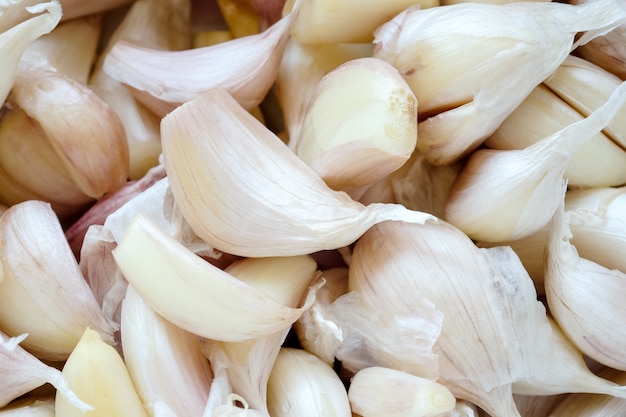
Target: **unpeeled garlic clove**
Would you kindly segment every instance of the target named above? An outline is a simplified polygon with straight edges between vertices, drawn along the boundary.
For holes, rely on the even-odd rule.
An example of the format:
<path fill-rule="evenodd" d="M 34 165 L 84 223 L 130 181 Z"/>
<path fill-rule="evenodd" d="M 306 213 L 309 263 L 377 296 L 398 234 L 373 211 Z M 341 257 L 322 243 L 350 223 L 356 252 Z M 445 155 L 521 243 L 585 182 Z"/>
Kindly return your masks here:
<path fill-rule="evenodd" d="M 413 222 L 423 222 L 436 219 L 428 214 L 408 210 L 400 205 L 373 204 L 366 207 L 354 201 L 345 193 L 333 191 L 275 135 L 246 111 L 223 88 L 216 88 L 181 106 L 162 120 L 162 140 L 165 165 L 172 193 L 185 219 L 198 236 L 219 250 L 236 255 L 252 257 L 299 255 L 343 247 L 353 242 L 374 223 L 391 219 L 402 219 Z"/>
<path fill-rule="evenodd" d="M 432 380 L 384 367 L 370 367 L 358 371 L 351 379 L 348 396 L 352 410 L 363 417 L 435 417 L 443 415 L 449 415 L 455 407 L 456 399 L 446 387 Z"/>

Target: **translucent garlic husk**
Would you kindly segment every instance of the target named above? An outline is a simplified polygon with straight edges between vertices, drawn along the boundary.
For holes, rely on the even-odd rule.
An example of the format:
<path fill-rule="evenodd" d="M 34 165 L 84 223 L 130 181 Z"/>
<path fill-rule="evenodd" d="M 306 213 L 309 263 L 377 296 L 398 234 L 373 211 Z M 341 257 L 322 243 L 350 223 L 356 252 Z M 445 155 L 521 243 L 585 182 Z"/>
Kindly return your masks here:
<path fill-rule="evenodd" d="M 5 411 L 5 406 L 17 398 L 46 383 L 51 383 L 57 391 L 59 396 L 64 396 L 68 402 L 83 410 L 87 410 L 91 407 L 79 399 L 69 387 L 67 382 L 59 370 L 45 364 L 24 349 L 20 344 L 29 335 L 25 334 L 10 338 L 0 330 L 0 372 L 4 375 L 0 382 L 0 415 L 11 415 L 10 411 Z M 15 415 L 23 416 L 16 410 Z"/>
<path fill-rule="evenodd" d="M 6 407 L 0 409 L 0 417 L 55 417 L 54 410 L 54 398 L 38 398 L 36 399 L 26 399 L 17 401 Z"/>
<path fill-rule="evenodd" d="M 580 256 L 570 241 L 572 234 L 568 223 L 573 212 L 564 212 L 561 207 L 556 213 L 552 223 L 547 251 L 545 278 L 546 295 L 550 311 L 562 330 L 581 352 L 600 363 L 617 369 L 626 370 L 626 357 L 622 348 L 626 340 L 626 334 L 621 326 L 622 318 L 626 313 L 623 301 L 626 291 L 626 273 L 615 269 L 610 269 Z"/>
<path fill-rule="evenodd" d="M 523 149 L 560 130 L 570 124 L 582 120 L 584 116 L 560 98 L 545 85 L 541 84 L 533 90 L 525 100 L 509 115 L 492 135 L 484 143 L 489 148 L 502 150 Z M 572 156 L 563 175 L 568 181 L 568 188 L 582 188 L 604 186 L 617 186 L 626 183 L 626 151 L 618 146 L 602 132 L 592 137 L 579 148 Z M 553 77 L 559 76 L 558 70 Z"/>
<path fill-rule="evenodd" d="M 400 205 L 376 204 L 365 206 L 353 200 L 346 193 L 333 191 L 275 135 L 246 111 L 223 88 L 216 88 L 181 106 L 162 120 L 162 141 L 165 165 L 172 193 L 185 219 L 198 236 L 221 251 L 235 255 L 251 257 L 278 256 L 291 256 L 344 247 L 353 242 L 374 223 L 391 219 L 399 219 L 419 223 L 434 219 L 432 215 L 408 210 Z"/>
<path fill-rule="evenodd" d="M 0 67 L 3 76 L 0 82 L 0 103 L 4 103 L 12 87 L 17 71 L 19 59 L 28 46 L 36 39 L 54 29 L 60 21 L 62 14 L 60 2 L 55 1 L 30 4 L 23 2 L 15 2 L 1 8 L 0 21 L 0 54 L 3 58 Z M 24 22 L 11 14 L 21 14 L 23 9 L 28 16 Z"/>
<path fill-rule="evenodd" d="M 285 47 L 276 80 L 276 86 L 277 98 L 283 113 L 284 121 L 289 138 L 288 144 L 291 149 L 296 149 L 302 123 L 306 113 L 306 109 L 317 85 L 324 76 L 338 66 L 350 60 L 371 56 L 373 48 L 369 43 L 349 44 L 343 43 L 337 44 L 306 45 L 297 42 L 291 37 Z"/>
<path fill-rule="evenodd" d="M 325 76 L 318 84 L 307 108 L 297 142 L 296 154 L 314 170 L 332 189 L 348 191 L 374 183 L 400 167 L 408 160 L 417 143 L 417 103 L 414 94 L 395 68 L 384 61 L 373 58 L 359 58 L 340 65 Z"/>
<path fill-rule="evenodd" d="M 350 405 L 344 385 L 331 366 L 321 360 L 314 355 L 301 349 L 289 348 L 281 348 L 271 372 L 268 382 L 268 409 L 271 417 L 287 417 L 291 416 L 312 417 L 332 416 L 341 417 L 351 417 Z"/>
<path fill-rule="evenodd" d="M 609 269 L 616 269 L 626 273 L 626 260 L 624 256 L 626 249 L 626 216 L 624 211 L 626 202 L 626 187 L 610 188 L 606 187 L 583 190 L 569 191 L 565 197 L 565 210 L 569 212 L 569 227 L 572 234 L 571 243 L 575 246 L 579 256 L 597 263 Z"/>
<path fill-rule="evenodd" d="M 574 36 L 579 32 L 588 32 L 578 41 L 584 43 L 595 36 L 620 25 L 626 17 L 626 12 L 619 1 L 601 0 L 585 5 L 573 6 L 556 2 L 527 2 L 499 5 L 467 3 L 421 10 L 414 8 L 407 9 L 376 30 L 374 42 L 376 46 L 374 56 L 388 61 L 398 68 L 412 88 L 418 100 L 420 116 L 418 149 L 434 164 L 447 164 L 460 158 L 479 146 L 522 101 L 539 84 L 555 70 L 568 55 L 574 44 Z"/>
<path fill-rule="evenodd" d="M 297 7 L 299 11 L 290 34 L 295 41 L 305 44 L 325 44 L 347 42 L 368 42 L 372 40 L 373 34 L 377 27 L 384 23 L 403 10 L 411 6 L 426 8 L 434 7 L 440 4 L 435 0 L 393 0 L 382 2 L 371 0 L 364 1 L 352 0 L 337 2 L 330 0 L 287 0 L 282 13 L 290 12 Z"/>
<path fill-rule="evenodd" d="M 77 417 L 81 416 L 94 417 L 100 417 L 120 415 L 132 417 L 147 417 L 147 414 L 130 378 L 128 371 L 121 357 L 115 349 L 103 341 L 95 331 L 86 328 L 82 337 L 63 367 L 62 374 L 67 379 L 68 384 L 77 395 L 91 406 L 93 410 L 85 412 L 70 404 L 61 396 L 57 394 L 55 401 L 55 412 L 56 416 Z"/>
<path fill-rule="evenodd" d="M 182 51 L 166 51 L 142 47 L 121 39 L 111 50 L 104 61 L 104 71 L 113 78 L 131 87 L 136 98 L 158 115 L 162 117 L 180 105 L 200 95 L 206 91 L 219 86 L 226 89 L 241 105 L 248 109 L 255 107 L 262 101 L 275 81 L 293 17 L 290 13 L 264 32 L 206 47 L 190 49 Z"/>
<path fill-rule="evenodd" d="M 562 177 L 573 155 L 581 145 L 603 129 L 614 117 L 626 100 L 626 83 L 622 83 L 603 105 L 586 118 L 574 123 L 522 150 L 504 150 L 481 149 L 472 154 L 457 177 L 446 202 L 445 219 L 462 230 L 473 239 L 488 242 L 500 242 L 521 239 L 535 233 L 548 223 L 561 202 L 565 182 Z"/>
<path fill-rule="evenodd" d="M 538 363 L 549 359 L 550 341 L 550 328 L 545 315 L 545 308 L 537 299 L 531 279 L 512 250 L 506 247 L 480 249 L 461 231 L 444 222 L 413 225 L 400 222 L 384 222 L 373 227 L 356 243 L 350 268 L 350 289 L 357 291 L 367 305 L 387 312 L 391 315 L 403 313 L 409 306 L 426 301 L 432 303 L 444 316 L 441 333 L 432 350 L 439 358 L 439 379 L 456 397 L 471 401 L 492 415 L 503 416 L 518 416 L 512 397 L 512 382 L 533 376 L 540 380 L 545 370 Z"/>
<path fill-rule="evenodd" d="M 72 351 L 82 335 L 85 327 L 89 326 L 100 333 L 107 342 L 113 344 L 113 336 L 116 326 L 105 317 L 81 272 L 65 238 L 57 217 L 47 203 L 36 201 L 30 201 L 11 206 L 0 219 L 2 238 L 2 273 L 3 279 L 0 283 L 0 328 L 9 335 L 30 334 L 22 344 L 25 348 L 40 358 L 50 360 L 65 360 Z"/>
<path fill-rule="evenodd" d="M 173 416 L 199 416 L 203 413 L 212 380 L 212 372 L 208 361 L 201 350 L 201 342 L 198 337 L 179 328 L 158 315 L 142 300 L 132 286 L 128 286 L 122 307 L 121 326 L 124 360 L 131 379 L 139 397 L 151 416 L 158 416 L 161 409 L 168 409 Z"/>

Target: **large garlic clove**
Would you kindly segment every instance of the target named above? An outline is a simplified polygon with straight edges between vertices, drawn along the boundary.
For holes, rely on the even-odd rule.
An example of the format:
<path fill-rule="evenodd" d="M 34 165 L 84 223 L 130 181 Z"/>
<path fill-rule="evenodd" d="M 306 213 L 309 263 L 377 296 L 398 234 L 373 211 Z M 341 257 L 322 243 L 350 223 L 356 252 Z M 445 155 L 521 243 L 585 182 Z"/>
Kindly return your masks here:
<path fill-rule="evenodd" d="M 353 411 L 363 417 L 402 417 L 406 416 L 417 417 L 435 417 L 451 413 L 456 404 L 456 399 L 446 387 L 432 380 L 388 368 L 378 367 L 371 367 L 360 370 L 351 378 L 348 396 Z"/>
<path fill-rule="evenodd" d="M 305 44 L 326 44 L 346 42 L 369 42 L 375 29 L 406 8 L 412 6 L 423 8 L 435 7 L 439 5 L 436 0 L 389 0 L 381 3 L 375 0 L 343 0 L 338 2 L 333 0 L 287 0 L 283 10 L 284 14 L 298 8 L 298 13 L 291 31 L 291 36 L 295 41 Z"/>
<path fill-rule="evenodd" d="M 555 70 L 568 55 L 578 32 L 586 31 L 583 41 L 601 32 L 617 26 L 626 19 L 626 11 L 620 1 L 602 0 L 587 5 L 573 6 L 556 2 L 528 2 L 499 5 L 468 3 L 425 9 L 409 8 L 376 30 L 374 56 L 386 60 L 396 66 L 412 88 L 418 100 L 421 121 L 418 127 L 420 136 L 417 147 L 432 163 L 447 164 L 460 158 L 479 146 L 522 101 L 531 91 Z"/>
<path fill-rule="evenodd" d="M 417 140 L 417 102 L 410 88 L 394 67 L 384 61 L 373 58 L 362 58 L 349 61 L 337 67 L 319 82 L 308 106 L 297 142 L 296 154 L 305 162 L 333 189 L 349 191 L 354 188 L 372 184 L 396 170 L 406 162 L 415 148 Z"/>
<path fill-rule="evenodd" d="M 403 314 L 414 305 L 426 299 L 443 313 L 443 327 L 433 349 L 439 360 L 439 379 L 455 396 L 473 402 L 492 415 L 503 416 L 518 416 L 512 397 L 511 383 L 531 377 L 541 378 L 541 371 L 535 362 L 549 353 L 550 328 L 545 315 L 545 308 L 537 299 L 531 279 L 512 250 L 506 247 L 479 250 L 463 232 L 444 222 L 415 225 L 398 222 L 384 222 L 373 227 L 356 243 L 350 268 L 350 288 L 358 292 L 362 300 L 369 306 L 387 312 L 390 316 Z"/>
<path fill-rule="evenodd" d="M 36 39 L 54 29 L 60 21 L 62 13 L 60 3 L 56 0 L 29 6 L 20 2 L 13 3 L 7 10 L 2 10 L 0 17 L 0 53 L 2 60 L 0 71 L 3 75 L 0 84 L 0 104 L 4 102 L 13 86 L 20 57 L 29 45 Z M 24 7 L 29 14 L 39 14 L 35 16 L 31 16 L 25 21 L 20 23 L 12 21 L 9 14 L 12 9 Z"/>
<path fill-rule="evenodd" d="M 129 286 L 123 303 L 121 319 L 121 334 L 125 364 L 138 395 L 150 415 L 155 416 L 160 408 L 167 408 L 174 416 L 201 416 L 205 407 L 212 379 L 212 372 L 208 361 L 202 352 L 200 338 L 177 327 L 155 313 L 141 298 L 133 288 Z"/>
<path fill-rule="evenodd" d="M 492 135 L 484 143 L 489 148 L 502 150 L 523 149 L 560 130 L 568 125 L 583 119 L 583 115 L 560 98 L 545 85 L 541 84 L 533 90 L 525 100 L 509 115 Z M 568 186 L 573 188 L 582 187 L 617 186 L 626 183 L 626 151 L 617 145 L 603 133 L 600 132 L 581 145 L 578 151 L 574 153 L 564 173 L 564 177 L 568 180 Z M 616 115 L 615 122 L 621 118 Z M 558 76 L 558 71 L 553 77 Z"/>
<path fill-rule="evenodd" d="M 114 324 L 106 319 L 83 276 L 65 238 L 57 217 L 47 203 L 35 201 L 29 201 L 12 206 L 0 219 L 3 279 L 0 283 L 0 328 L 11 336 L 28 332 L 29 336 L 23 343 L 23 347 L 42 358 L 52 360 L 64 360 L 71 353 L 87 326 L 97 330 L 107 342 L 113 343 L 113 333 L 116 329 Z"/>
<path fill-rule="evenodd" d="M 124 41 L 118 42 L 108 54 L 104 64 L 104 71 L 115 79 L 132 87 L 136 97 L 158 115 L 163 116 L 181 104 L 190 100 L 210 89 L 219 86 L 224 88 L 243 106 L 249 109 L 255 107 L 263 100 L 276 78 L 282 54 L 288 38 L 288 32 L 294 16 L 288 15 L 262 33 L 232 40 L 211 46 L 180 51 L 164 51 L 140 47 Z"/>
<path fill-rule="evenodd" d="M 268 403 L 269 415 L 276 417 L 287 417 L 291 416 L 310 417 L 324 416 L 351 417 L 351 412 L 347 394 L 342 382 L 331 366 L 321 360 L 312 354 L 300 349 L 288 348 L 282 348 L 279 353 L 272 369 L 268 384 Z"/>
<path fill-rule="evenodd" d="M 579 256 L 574 246 L 570 243 L 571 231 L 569 225 L 570 212 L 563 212 L 562 208 L 556 211 L 553 221 L 547 251 L 545 277 L 545 285 L 548 305 L 553 316 L 567 337 L 585 354 L 597 362 L 617 369 L 626 370 L 626 356 L 623 347 L 626 342 L 626 333 L 621 323 L 626 310 L 623 300 L 626 295 L 626 273 L 615 269 L 610 269 Z"/>
<path fill-rule="evenodd" d="M 128 228 L 113 254 L 124 276 L 151 308 L 171 322 L 188 331 L 207 338 L 220 341 L 245 341 L 275 333 L 290 326 L 314 300 L 307 300 L 301 308 L 292 308 L 279 303 L 262 291 L 239 280 L 198 257 L 155 225 L 145 216 L 139 215 Z"/>
<path fill-rule="evenodd" d="M 0 372 L 3 376 L 0 380 L 0 409 L 4 410 L 3 407 L 20 396 L 46 383 L 51 383 L 57 391 L 59 396 L 63 396 L 72 405 L 86 411 L 92 407 L 79 399 L 69 387 L 67 382 L 59 370 L 45 364 L 24 349 L 20 344 L 27 336 L 26 334 L 10 338 L 0 330 Z M 0 415 L 5 415 L 0 411 Z"/>
<path fill-rule="evenodd" d="M 109 417 L 114 416 L 147 417 L 147 414 L 136 392 L 124 363 L 116 350 L 101 339 L 97 332 L 87 328 L 63 367 L 62 374 L 67 380 L 69 385 L 79 397 L 91 405 L 94 409 L 86 412 L 75 407 L 58 394 L 55 399 L 55 412 L 56 416 L 75 417 Z"/>
<path fill-rule="evenodd" d="M 413 222 L 424 222 L 435 217 L 424 213 L 411 211 L 399 205 L 372 204 L 366 207 L 354 201 L 345 193 L 333 191 L 275 135 L 246 111 L 223 88 L 216 88 L 181 106 L 162 120 L 162 140 L 165 165 L 172 193 L 184 217 L 198 236 L 219 250 L 236 255 L 253 257 L 298 255 L 343 247 L 353 242 L 374 223 L 391 219 L 402 219 Z"/>
<path fill-rule="evenodd" d="M 608 101 L 586 118 L 570 125 L 542 140 L 522 150 L 503 151 L 484 149 L 473 153 L 456 179 L 449 194 L 445 209 L 445 219 L 462 230 L 473 239 L 488 242 L 501 242 L 520 239 L 535 233 L 548 223 L 561 202 L 564 183 L 563 174 L 573 155 L 583 143 L 603 129 L 614 117 L 626 100 L 626 81 L 611 96 Z"/>

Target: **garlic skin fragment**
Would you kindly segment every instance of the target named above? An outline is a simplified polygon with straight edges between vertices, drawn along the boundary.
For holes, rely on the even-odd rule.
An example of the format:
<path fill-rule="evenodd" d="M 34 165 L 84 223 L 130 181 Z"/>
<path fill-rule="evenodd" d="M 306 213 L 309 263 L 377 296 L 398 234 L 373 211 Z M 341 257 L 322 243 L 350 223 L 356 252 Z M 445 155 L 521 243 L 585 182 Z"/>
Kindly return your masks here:
<path fill-rule="evenodd" d="M 352 411 L 363 417 L 433 417 L 450 414 L 455 407 L 456 399 L 446 387 L 434 381 L 392 369 L 380 367 L 371 367 L 360 370 L 351 379 L 348 395 Z"/>
<path fill-rule="evenodd" d="M 411 211 L 399 205 L 372 204 L 366 207 L 353 200 L 345 193 L 333 191 L 299 158 L 276 136 L 246 111 L 223 88 L 216 88 L 181 106 L 164 118 L 161 125 L 164 161 L 172 193 L 185 219 L 200 238 L 223 252 L 246 257 L 289 256 L 308 254 L 321 250 L 341 248 L 353 242 L 372 225 L 383 220 L 398 219 L 421 223 L 436 218 L 425 213 Z"/>
<path fill-rule="evenodd" d="M 136 98 L 158 115 L 162 117 L 180 105 L 217 86 L 224 87 L 245 109 L 250 109 L 258 105 L 266 95 L 276 78 L 282 54 L 286 44 L 293 16 L 288 15 L 260 34 L 247 36 L 207 47 L 178 51 L 164 51 L 141 47 L 122 40 L 115 45 L 108 54 L 104 63 L 104 71 L 113 78 L 131 87 Z"/>
<path fill-rule="evenodd" d="M 57 217 L 46 202 L 30 201 L 11 206 L 0 219 L 0 232 L 2 236 L 2 273 L 3 279 L 0 283 L 0 328 L 11 336 L 28 332 L 29 336 L 23 343 L 24 347 L 42 359 L 53 360 L 65 360 L 76 346 L 86 326 L 99 332 L 108 343 L 114 344 L 113 334 L 117 326 L 105 317 L 83 276 L 65 238 Z"/>
<path fill-rule="evenodd" d="M 345 388 L 333 368 L 312 354 L 300 349 L 290 348 L 281 348 L 271 372 L 268 384 L 268 404 L 269 414 L 273 417 L 324 417 L 328 416 L 345 417 L 351 417 L 350 406 Z"/>
<path fill-rule="evenodd" d="M 85 412 L 68 403 L 64 398 L 57 394 L 55 401 L 55 416 L 72 417 L 148 417 L 131 381 L 126 367 L 122 359 L 114 348 L 103 341 L 95 331 L 86 328 L 82 337 L 63 367 L 62 374 L 67 380 L 69 385 L 78 395 L 92 406 L 92 410 Z"/>
<path fill-rule="evenodd" d="M 340 65 L 324 77 L 318 84 L 306 112 L 298 140 L 296 154 L 314 170 L 331 188 L 346 191 L 373 183 L 402 166 L 409 158 L 417 143 L 417 102 L 410 88 L 394 67 L 384 61 L 374 58 L 359 58 Z"/>
<path fill-rule="evenodd" d="M 459 159 L 478 147 L 523 100 L 531 91 L 554 71 L 568 55 L 574 44 L 574 36 L 579 32 L 588 31 L 579 41 L 584 43 L 591 38 L 623 23 L 626 13 L 620 1 L 600 0 L 585 5 L 575 6 L 553 2 L 526 2 L 501 5 L 466 3 L 427 9 L 408 8 L 376 30 L 374 56 L 390 62 L 402 73 L 418 99 L 420 116 L 418 149 L 432 164 L 445 165 Z"/>

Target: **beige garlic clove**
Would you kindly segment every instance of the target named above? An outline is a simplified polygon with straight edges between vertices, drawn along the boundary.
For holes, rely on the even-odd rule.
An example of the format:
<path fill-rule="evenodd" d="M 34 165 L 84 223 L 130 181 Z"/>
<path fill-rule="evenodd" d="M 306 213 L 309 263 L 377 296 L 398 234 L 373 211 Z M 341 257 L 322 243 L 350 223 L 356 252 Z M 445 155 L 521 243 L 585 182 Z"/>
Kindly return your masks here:
<path fill-rule="evenodd" d="M 569 125 L 557 132 L 522 150 L 501 151 L 488 149 L 478 150 L 471 155 L 452 186 L 445 208 L 445 219 L 462 230 L 473 239 L 488 242 L 501 242 L 520 239 L 535 233 L 549 222 L 562 200 L 562 191 L 565 186 L 563 174 L 573 155 L 584 143 L 604 128 L 614 117 L 626 100 L 626 83 L 623 83 L 602 106 L 585 119 Z"/>
<path fill-rule="evenodd" d="M 0 219 L 3 279 L 0 283 L 0 328 L 11 336 L 28 332 L 29 336 L 23 343 L 24 348 L 44 359 L 55 360 L 66 359 L 88 326 L 99 332 L 108 343 L 114 343 L 113 336 L 116 326 L 105 317 L 81 272 L 65 238 L 57 217 L 47 203 L 36 201 L 29 201 L 12 206 Z"/>
<path fill-rule="evenodd" d="M 394 67 L 384 61 L 374 58 L 361 58 L 346 62 L 330 72 L 318 83 L 305 114 L 295 153 L 314 170 L 331 188 L 346 191 L 374 183 L 400 167 L 408 160 L 417 143 L 417 102 L 410 88 Z"/>
<path fill-rule="evenodd" d="M 583 119 L 582 115 L 548 88 L 545 84 L 541 84 L 533 90 L 525 100 L 507 117 L 496 131 L 484 143 L 489 148 L 502 150 L 523 149 L 560 130 L 568 125 Z M 600 132 L 581 145 L 578 151 L 574 153 L 564 173 L 564 177 L 568 180 L 568 186 L 572 188 L 582 188 L 604 186 L 616 186 L 626 183 L 626 150 L 621 148 L 602 132 Z M 616 114 L 615 122 L 620 119 Z M 558 77 L 558 72 L 552 77 Z"/>
<path fill-rule="evenodd" d="M 342 382 L 331 366 L 321 360 L 312 354 L 300 349 L 290 348 L 282 348 L 279 353 L 272 369 L 268 384 L 268 402 L 269 415 L 276 417 L 288 417 L 292 416 L 309 417 L 321 417 L 325 416 L 350 417 L 351 413 L 347 394 Z"/>
<path fill-rule="evenodd" d="M 165 51 L 141 47 L 122 40 L 115 45 L 108 54 L 104 64 L 104 71 L 113 78 L 133 88 L 136 97 L 159 116 L 163 116 L 181 104 L 190 100 L 210 89 L 219 86 L 223 87 L 244 107 L 251 109 L 261 102 L 276 79 L 282 54 L 286 44 L 293 16 L 288 15 L 262 33 L 235 39 L 208 47 L 191 49 L 180 51 Z"/>
<path fill-rule="evenodd" d="M 85 412 L 75 407 L 58 394 L 55 399 L 55 412 L 56 416 L 75 417 L 106 417 L 123 415 L 130 417 L 147 417 L 147 414 L 136 392 L 124 363 L 117 351 L 101 339 L 97 332 L 86 328 L 82 337 L 63 367 L 62 374 L 67 380 L 69 385 L 77 394 L 81 398 L 92 406 L 92 410 Z"/>
<path fill-rule="evenodd" d="M 426 9 L 409 8 L 378 28 L 375 34 L 374 56 L 385 60 L 396 66 L 412 88 L 418 100 L 420 116 L 418 150 L 428 157 L 429 162 L 441 165 L 453 162 L 478 147 L 523 100 L 531 91 L 555 70 L 568 55 L 577 33 L 587 31 L 581 42 L 622 23 L 626 17 L 626 11 L 620 1 L 600 0 L 588 5 L 573 6 L 556 2 L 526 2 L 501 5 L 469 3 Z"/>
<path fill-rule="evenodd" d="M 162 120 L 162 140 L 165 165 L 172 193 L 185 219 L 198 236 L 219 250 L 236 255 L 252 257 L 302 255 L 326 249 L 342 248 L 353 242 L 372 225 L 381 221 L 400 218 L 412 222 L 422 222 L 435 219 L 430 215 L 409 210 L 399 205 L 372 204 L 366 207 L 354 201 L 345 193 L 333 191 L 275 135 L 246 111 L 223 88 L 216 88 L 183 105 Z"/>
<path fill-rule="evenodd" d="M 431 8 L 439 5 L 436 0 L 391 0 L 384 2 L 378 2 L 374 0 L 360 1 L 356 0 L 336 2 L 332 0 L 287 0 L 282 13 L 290 12 L 297 7 L 299 11 L 291 31 L 291 36 L 295 41 L 305 44 L 326 44 L 346 42 L 371 42 L 373 32 L 381 25 L 406 8 L 412 6 L 423 8 Z"/>
<path fill-rule="evenodd" d="M 434 381 L 389 368 L 379 367 L 370 367 L 358 371 L 351 379 L 348 394 L 352 410 L 363 417 L 434 417 L 451 414 L 456 404 L 456 399 L 446 387 Z"/>

